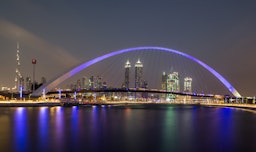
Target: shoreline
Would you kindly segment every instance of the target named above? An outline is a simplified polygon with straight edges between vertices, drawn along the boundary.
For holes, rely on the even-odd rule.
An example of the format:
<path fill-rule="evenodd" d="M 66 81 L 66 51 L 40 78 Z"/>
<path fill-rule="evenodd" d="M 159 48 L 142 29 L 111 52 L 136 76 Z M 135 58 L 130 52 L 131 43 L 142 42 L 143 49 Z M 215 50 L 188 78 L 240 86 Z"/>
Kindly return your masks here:
<path fill-rule="evenodd" d="M 136 102 L 126 101 L 122 101 L 98 102 L 86 102 L 82 103 L 76 102 L 61 102 L 57 100 L 53 101 L 0 101 L 0 107 L 37 107 L 50 106 L 48 107 L 55 106 L 82 106 L 89 105 L 93 106 L 112 105 L 134 105 L 145 104 L 160 105 L 158 104 L 165 105 L 163 104 L 170 105 L 197 105 L 211 107 L 225 107 L 234 108 L 247 109 L 256 111 L 256 104 L 243 104 L 231 103 L 227 104 L 223 103 L 204 103 L 178 102 Z"/>
<path fill-rule="evenodd" d="M 61 106 L 59 102 L 32 102 L 34 103 L 30 102 L 26 103 L 22 102 L 3 102 L 5 103 L 0 102 L 0 107 L 36 107 L 51 106 Z"/>
<path fill-rule="evenodd" d="M 199 105 L 199 103 L 191 102 L 179 102 L 181 101 L 175 102 L 157 102 L 139 101 L 107 101 L 99 102 L 89 101 L 85 102 L 71 101 L 62 101 L 56 100 L 42 101 L 24 100 L 12 100 L 8 101 L 0 101 L 0 107 L 31 107 L 50 106 L 84 106 L 88 105 L 95 106 L 100 105 L 98 106 L 105 105 L 129 105 L 148 104 L 152 104 L 160 105 L 158 104 L 182 105 Z"/>

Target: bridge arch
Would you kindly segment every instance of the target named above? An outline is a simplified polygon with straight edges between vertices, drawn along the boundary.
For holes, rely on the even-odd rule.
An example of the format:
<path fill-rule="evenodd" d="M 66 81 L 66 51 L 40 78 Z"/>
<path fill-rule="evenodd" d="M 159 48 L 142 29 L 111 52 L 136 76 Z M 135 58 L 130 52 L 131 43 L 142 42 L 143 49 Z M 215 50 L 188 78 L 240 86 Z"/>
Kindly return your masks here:
<path fill-rule="evenodd" d="M 50 91 L 51 90 L 67 79 L 71 77 L 81 71 L 90 66 L 94 64 L 110 57 L 125 53 L 127 52 L 140 51 L 155 50 L 164 51 L 180 55 L 189 59 L 197 63 L 203 67 L 212 74 L 220 81 L 221 81 L 226 88 L 236 97 L 241 97 L 241 96 L 235 88 L 222 76 L 216 71 L 212 68 L 203 62 L 196 58 L 188 54 L 175 50 L 168 48 L 152 46 L 146 46 L 144 47 L 137 47 L 119 50 L 114 52 L 109 53 L 93 59 L 82 64 L 74 68 L 69 71 L 58 77 L 53 79 L 42 86 L 36 90 L 32 93 L 32 96 L 39 96 L 41 95 L 43 90 L 46 92 Z"/>

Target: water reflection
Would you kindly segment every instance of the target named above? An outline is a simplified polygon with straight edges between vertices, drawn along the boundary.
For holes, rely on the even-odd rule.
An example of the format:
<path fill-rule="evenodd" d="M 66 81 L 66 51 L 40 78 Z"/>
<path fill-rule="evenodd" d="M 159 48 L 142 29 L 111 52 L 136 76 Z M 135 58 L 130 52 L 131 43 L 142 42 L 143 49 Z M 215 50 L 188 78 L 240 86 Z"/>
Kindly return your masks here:
<path fill-rule="evenodd" d="M 97 106 L 93 105 L 91 111 L 90 117 L 91 121 L 90 128 L 88 128 L 91 132 L 90 131 L 91 141 L 91 145 L 96 145 L 94 146 L 91 147 L 92 151 L 97 151 L 97 146 L 95 146 L 98 144 L 100 136 L 100 132 L 101 132 L 100 128 L 99 119 L 99 108 Z"/>
<path fill-rule="evenodd" d="M 49 108 L 47 107 L 41 107 L 39 108 L 38 121 L 38 128 L 39 136 L 38 140 L 39 146 L 42 151 L 46 151 L 46 149 L 44 148 L 48 147 L 44 145 L 48 144 L 49 134 Z"/>
<path fill-rule="evenodd" d="M 8 114 L 10 113 L 5 110 L 6 109 L 0 108 L 0 148 L 1 146 L 0 152 L 1 150 L 4 151 L 10 151 L 10 147 L 8 147 L 8 143 L 9 144 L 11 140 L 11 136 L 10 135 L 12 132 L 11 128 L 12 126 L 10 120 L 12 120 L 10 115 Z"/>
<path fill-rule="evenodd" d="M 169 149 L 170 148 L 175 151 L 177 150 L 175 144 L 175 139 L 178 135 L 177 136 L 178 132 L 176 131 L 177 129 L 177 121 L 175 113 L 173 107 L 168 107 L 167 111 L 165 111 L 165 115 L 162 117 L 164 117 L 163 122 L 162 134 L 162 140 L 161 147 L 161 151 L 165 151 Z"/>
<path fill-rule="evenodd" d="M 78 106 L 74 106 L 72 107 L 71 120 L 71 127 L 72 137 L 72 141 L 75 143 L 77 143 L 79 138 L 79 112 L 78 114 L 79 110 Z"/>
<path fill-rule="evenodd" d="M 21 151 L 23 152 L 28 151 L 28 135 L 27 118 L 27 109 L 23 107 L 18 107 L 15 112 L 14 119 L 14 132 L 15 142 L 14 147 L 15 145 L 15 151 Z"/>
<path fill-rule="evenodd" d="M 54 136 L 54 140 L 55 138 L 54 143 L 55 143 L 54 147 L 56 151 L 64 151 L 63 143 L 64 145 L 65 143 L 65 137 L 64 139 L 65 132 L 64 132 L 66 125 L 65 127 L 64 120 L 64 108 L 59 106 L 57 107 L 55 107 L 55 116 L 54 123 L 55 125 L 54 134 L 55 132 Z"/>
<path fill-rule="evenodd" d="M 231 151 L 242 150 L 256 151 L 256 145 L 252 144 L 256 139 L 256 132 L 254 131 L 256 127 L 255 121 L 256 115 L 248 112 L 229 108 L 213 108 L 197 106 L 158 105 L 137 105 L 131 106 L 111 106 L 111 108 L 107 106 L 65 107 L 44 107 L 22 108 L 15 108 L 5 109 L 10 116 L 10 124 L 9 137 L 5 136 L 0 136 L 1 144 L 4 140 L 9 147 L 13 147 L 12 151 Z M 0 125 L 7 123 L 6 119 L 2 119 L 4 114 L 0 112 Z"/>
<path fill-rule="evenodd" d="M 237 134 L 234 131 L 235 124 L 233 124 L 232 119 L 233 119 L 232 116 L 234 115 L 234 111 L 232 109 L 228 108 L 221 108 L 223 109 L 218 109 L 219 115 L 222 117 L 218 119 L 217 118 L 218 122 L 216 122 L 216 123 L 218 127 L 215 128 L 215 133 L 215 137 L 218 138 L 216 136 L 217 134 L 221 134 L 222 136 L 221 138 L 217 139 L 215 139 L 219 141 L 219 143 L 225 143 L 225 146 L 218 146 L 218 148 L 219 150 L 224 149 L 230 149 L 232 151 L 236 149 L 233 149 L 233 144 L 235 144 L 233 140 L 234 138 L 235 140 L 234 136 Z M 216 117 L 215 119 L 212 120 L 216 120 Z"/>

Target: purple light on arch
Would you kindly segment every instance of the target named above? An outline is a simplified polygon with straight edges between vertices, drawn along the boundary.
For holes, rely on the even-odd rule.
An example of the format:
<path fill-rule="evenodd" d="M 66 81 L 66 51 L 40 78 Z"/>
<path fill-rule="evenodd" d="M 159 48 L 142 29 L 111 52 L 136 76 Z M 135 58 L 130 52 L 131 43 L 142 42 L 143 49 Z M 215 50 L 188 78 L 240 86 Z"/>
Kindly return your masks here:
<path fill-rule="evenodd" d="M 45 89 L 46 89 L 46 93 L 47 92 L 51 90 L 67 79 L 71 77 L 81 71 L 90 66 L 94 64 L 110 57 L 114 56 L 128 52 L 139 51 L 143 51 L 156 50 L 168 52 L 180 55 L 189 59 L 197 63 L 203 67 L 211 73 L 219 80 L 223 83 L 226 88 L 236 97 L 241 97 L 241 96 L 235 88 L 222 76 L 212 68 L 203 62 L 196 58 L 192 56 L 182 52 L 175 50 L 167 48 L 161 47 L 149 46 L 145 46 L 147 47 L 137 47 L 125 49 L 109 53 L 99 57 L 93 59 L 80 65 L 58 77 L 54 79 L 53 79 L 36 90 L 31 94 L 34 96 L 39 96 L 42 94 L 42 90 Z"/>

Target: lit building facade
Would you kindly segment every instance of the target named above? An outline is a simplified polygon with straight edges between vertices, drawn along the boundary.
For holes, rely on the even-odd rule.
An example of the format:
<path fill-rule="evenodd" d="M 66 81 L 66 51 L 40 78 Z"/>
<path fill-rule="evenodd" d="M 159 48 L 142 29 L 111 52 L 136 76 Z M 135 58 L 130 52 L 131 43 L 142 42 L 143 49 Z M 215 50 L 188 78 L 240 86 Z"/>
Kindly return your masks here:
<path fill-rule="evenodd" d="M 25 83 L 25 87 L 24 90 L 28 92 L 31 92 L 32 90 L 32 84 L 31 77 L 27 76 L 29 77 L 26 77 Z"/>
<path fill-rule="evenodd" d="M 190 77 L 185 77 L 184 80 L 184 92 L 192 93 L 192 78 Z"/>
<path fill-rule="evenodd" d="M 125 88 L 129 88 L 130 71 L 131 65 L 128 59 L 125 65 L 125 75 L 124 86 Z"/>
<path fill-rule="evenodd" d="M 178 72 L 174 72 L 170 74 L 167 76 L 167 83 L 166 81 L 167 85 L 167 91 L 172 92 L 178 92 L 180 91 L 179 78 Z M 167 99 L 174 99 L 178 96 L 173 94 L 172 94 L 168 94 L 167 97 Z"/>
<path fill-rule="evenodd" d="M 83 77 L 82 80 L 82 87 L 81 85 L 82 89 L 89 90 L 90 88 L 90 79 L 86 77 Z"/>
<path fill-rule="evenodd" d="M 143 69 L 143 65 L 140 60 L 138 60 L 135 65 L 135 88 L 141 88 L 142 86 L 143 80 L 142 82 Z"/>
<path fill-rule="evenodd" d="M 97 89 L 101 89 L 102 87 L 102 77 L 98 76 L 97 76 L 94 84 L 94 88 Z"/>
<path fill-rule="evenodd" d="M 91 76 L 89 79 L 89 87 L 90 89 L 94 89 L 94 76 Z"/>
<path fill-rule="evenodd" d="M 162 90 L 167 91 L 167 75 L 164 71 L 162 74 L 161 87 Z M 166 99 L 166 94 L 162 94 L 162 98 Z"/>
<path fill-rule="evenodd" d="M 167 76 L 165 72 L 163 72 L 162 77 L 161 89 L 166 91 L 167 89 Z"/>

